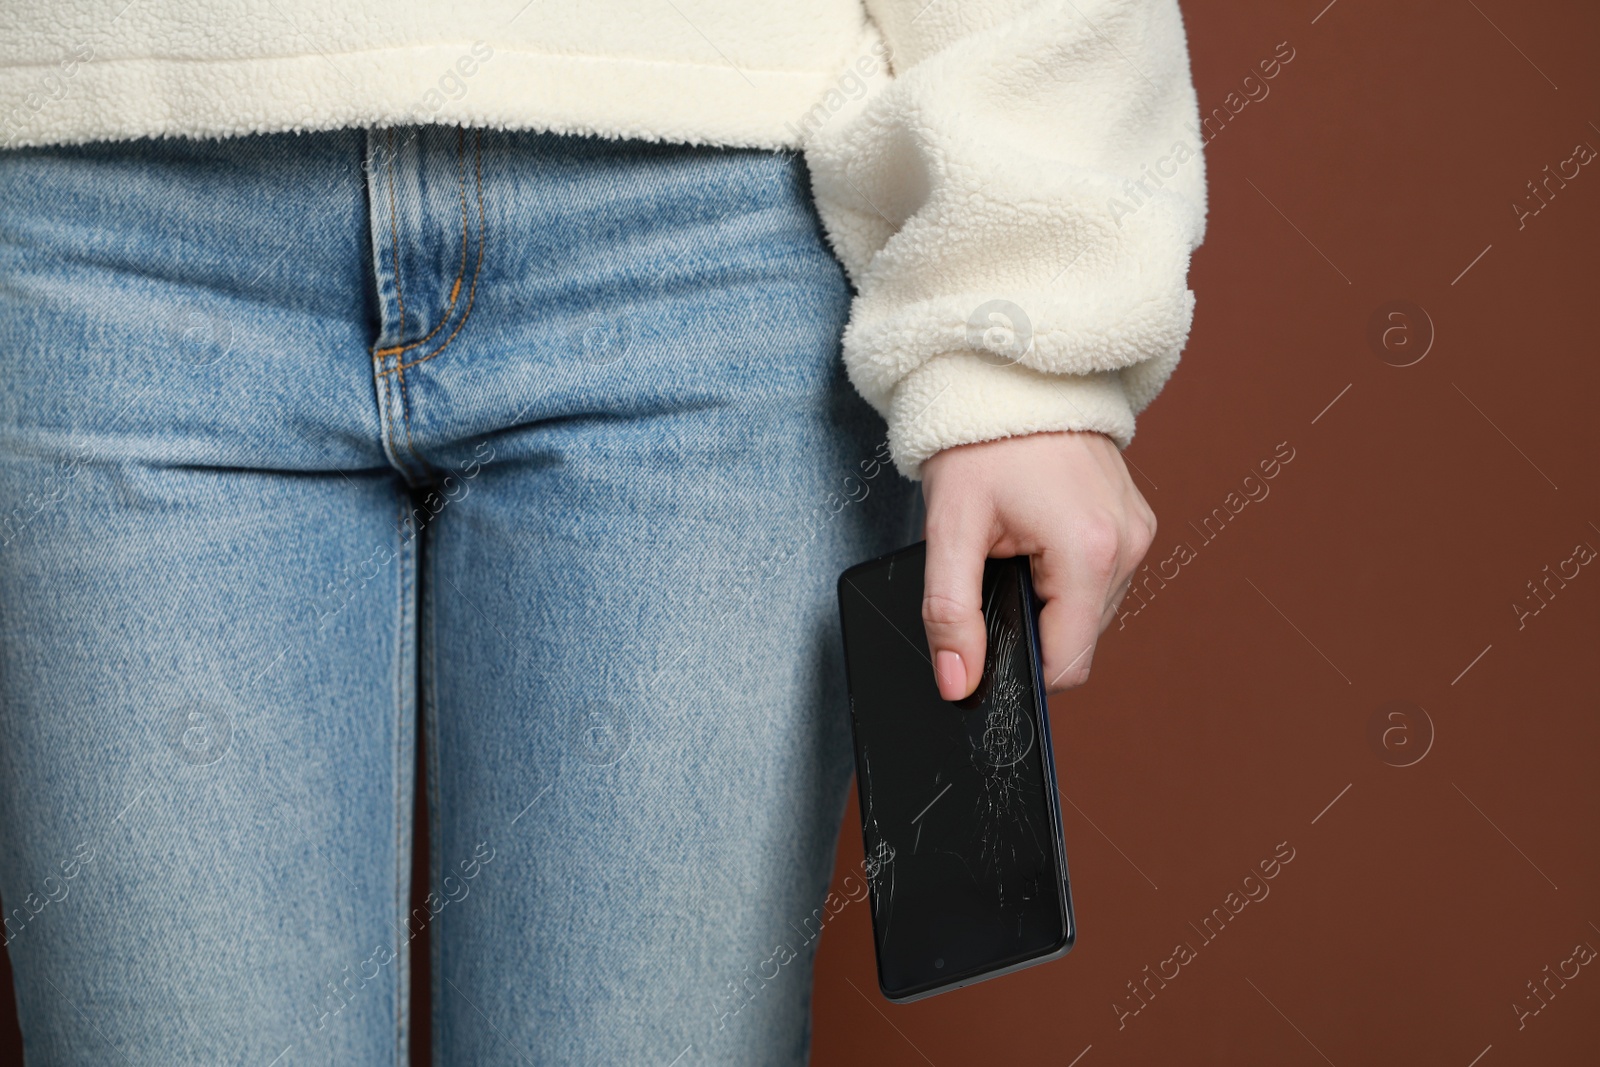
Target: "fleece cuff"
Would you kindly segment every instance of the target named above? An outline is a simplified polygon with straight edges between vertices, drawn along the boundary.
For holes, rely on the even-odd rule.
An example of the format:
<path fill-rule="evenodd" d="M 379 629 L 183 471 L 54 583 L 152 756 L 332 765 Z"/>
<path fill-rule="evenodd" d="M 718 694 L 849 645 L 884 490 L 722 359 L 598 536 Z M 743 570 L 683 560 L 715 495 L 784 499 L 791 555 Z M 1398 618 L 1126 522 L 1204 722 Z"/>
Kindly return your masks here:
<path fill-rule="evenodd" d="M 906 375 L 895 388 L 888 410 L 889 441 L 897 468 L 910 480 L 919 480 L 922 461 L 944 448 L 1025 434 L 1054 431 L 1093 431 L 1107 434 L 1123 449 L 1133 440 L 1135 416 L 1117 370 L 1078 375 L 1045 374 L 1020 364 L 993 362 L 967 351 L 934 357 Z"/>

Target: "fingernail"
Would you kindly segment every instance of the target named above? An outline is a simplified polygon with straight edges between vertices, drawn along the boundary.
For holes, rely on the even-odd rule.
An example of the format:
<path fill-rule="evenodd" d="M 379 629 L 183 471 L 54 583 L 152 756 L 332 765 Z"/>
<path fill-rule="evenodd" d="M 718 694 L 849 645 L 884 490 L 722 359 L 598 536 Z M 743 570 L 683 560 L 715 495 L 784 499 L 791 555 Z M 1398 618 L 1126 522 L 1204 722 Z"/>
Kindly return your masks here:
<path fill-rule="evenodd" d="M 935 668 L 941 695 L 945 700 L 958 700 L 965 696 L 966 670 L 959 654 L 950 650 L 940 650 L 935 657 Z"/>

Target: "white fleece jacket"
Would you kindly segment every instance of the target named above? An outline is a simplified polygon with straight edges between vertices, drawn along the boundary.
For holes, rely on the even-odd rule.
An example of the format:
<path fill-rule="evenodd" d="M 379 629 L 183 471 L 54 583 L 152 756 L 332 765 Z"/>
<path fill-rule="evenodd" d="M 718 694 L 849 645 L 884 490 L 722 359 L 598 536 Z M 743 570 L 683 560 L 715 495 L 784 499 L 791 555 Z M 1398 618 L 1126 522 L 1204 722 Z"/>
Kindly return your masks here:
<path fill-rule="evenodd" d="M 0 148 L 163 135 L 211 136 L 431 122 L 805 151 L 823 228 L 858 290 L 843 343 L 850 380 L 887 420 L 897 467 L 913 479 L 927 456 L 953 445 L 1047 430 L 1101 430 L 1126 447 L 1139 413 L 1170 376 L 1187 335 L 1194 301 L 1185 279 L 1189 255 L 1204 236 L 1205 189 L 1198 116 L 1177 0 L 498 0 L 482 4 L 421 0 L 0 0 Z"/>

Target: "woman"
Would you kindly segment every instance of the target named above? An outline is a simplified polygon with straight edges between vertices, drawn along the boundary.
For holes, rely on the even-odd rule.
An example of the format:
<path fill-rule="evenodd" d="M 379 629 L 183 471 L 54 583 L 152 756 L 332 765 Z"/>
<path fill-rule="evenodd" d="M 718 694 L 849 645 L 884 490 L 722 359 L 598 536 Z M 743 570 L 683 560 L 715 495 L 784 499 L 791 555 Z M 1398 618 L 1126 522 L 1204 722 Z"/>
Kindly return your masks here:
<path fill-rule="evenodd" d="M 774 964 L 773 945 L 822 905 L 851 768 L 831 585 L 841 568 L 914 539 L 913 481 L 926 501 L 926 631 L 940 690 L 953 700 L 975 689 L 985 654 L 978 591 L 985 556 L 1032 556 L 1051 688 L 1077 685 L 1155 526 L 1117 451 L 1178 360 L 1192 310 L 1184 275 L 1205 219 L 1197 111 L 1173 0 L 796 0 L 757 8 L 726 0 L 331 5 L 285 0 L 247 9 L 196 0 L 78 0 L 8 8 L 0 54 L 0 501 L 0 889 L 27 1053 L 39 1063 L 402 1063 L 407 1043 L 408 950 L 424 928 L 431 938 L 434 1059 L 440 1063 L 798 1063 L 806 1058 L 812 940 Z M 431 872 L 424 906 L 409 901 L 415 770 L 423 772 Z"/>

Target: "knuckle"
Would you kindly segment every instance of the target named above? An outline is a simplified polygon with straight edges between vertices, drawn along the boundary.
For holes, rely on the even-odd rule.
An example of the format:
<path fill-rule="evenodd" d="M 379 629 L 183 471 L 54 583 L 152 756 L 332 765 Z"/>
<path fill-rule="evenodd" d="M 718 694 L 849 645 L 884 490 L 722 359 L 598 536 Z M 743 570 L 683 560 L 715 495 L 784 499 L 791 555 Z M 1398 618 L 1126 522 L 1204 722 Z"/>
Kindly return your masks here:
<path fill-rule="evenodd" d="M 1148 503 L 1142 497 L 1137 500 L 1135 512 L 1138 524 L 1152 540 L 1158 529 L 1158 519 L 1155 513 Z"/>
<path fill-rule="evenodd" d="M 1155 528 L 1154 519 L 1136 522 L 1130 532 L 1130 562 L 1136 566 L 1145 556 L 1155 541 Z"/>
<path fill-rule="evenodd" d="M 1079 525 L 1075 538 L 1079 552 L 1088 565 L 1097 572 L 1109 573 L 1114 567 L 1122 546 L 1122 535 L 1117 523 L 1106 515 L 1097 515 L 1086 519 Z"/>
<path fill-rule="evenodd" d="M 944 593 L 930 592 L 925 594 L 922 604 L 922 615 L 924 623 L 931 626 L 951 626 L 959 624 L 967 620 L 974 610 L 962 602 L 959 598 Z"/>

